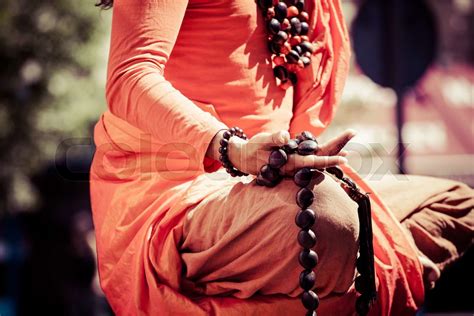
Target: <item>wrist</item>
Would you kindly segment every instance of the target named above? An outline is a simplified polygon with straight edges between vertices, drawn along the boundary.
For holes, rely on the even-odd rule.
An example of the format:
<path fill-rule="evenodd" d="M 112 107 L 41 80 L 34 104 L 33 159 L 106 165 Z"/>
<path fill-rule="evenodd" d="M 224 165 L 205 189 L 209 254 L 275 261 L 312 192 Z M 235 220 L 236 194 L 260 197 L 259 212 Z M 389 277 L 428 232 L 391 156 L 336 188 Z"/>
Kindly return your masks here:
<path fill-rule="evenodd" d="M 241 152 L 242 144 L 244 144 L 247 138 L 247 137 L 241 128 L 237 127 L 233 127 L 222 132 L 222 137 L 219 141 L 220 145 L 218 151 L 220 155 L 219 160 L 222 164 L 222 165 L 230 175 L 234 177 L 239 176 L 244 176 L 249 175 L 244 172 L 240 170 Z"/>
<path fill-rule="evenodd" d="M 238 170 L 243 171 L 242 169 L 242 165 L 240 162 L 242 161 L 243 149 L 244 145 L 249 141 L 236 136 L 234 136 L 229 139 L 228 152 L 228 157 L 233 166 L 235 166 Z"/>
<path fill-rule="evenodd" d="M 220 155 L 219 151 L 220 143 L 221 139 L 223 139 L 223 134 L 226 130 L 219 130 L 215 135 L 211 141 L 207 150 L 206 155 L 208 157 L 218 161 Z"/>

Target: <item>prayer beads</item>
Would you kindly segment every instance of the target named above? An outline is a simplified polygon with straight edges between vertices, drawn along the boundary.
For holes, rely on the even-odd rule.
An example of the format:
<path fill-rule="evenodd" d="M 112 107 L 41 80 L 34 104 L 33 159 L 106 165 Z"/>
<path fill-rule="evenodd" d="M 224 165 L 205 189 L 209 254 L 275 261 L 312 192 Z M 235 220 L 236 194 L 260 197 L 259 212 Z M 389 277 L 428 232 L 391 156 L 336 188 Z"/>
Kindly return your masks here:
<path fill-rule="evenodd" d="M 319 258 L 314 248 L 317 242 L 317 236 L 312 229 L 316 221 L 316 214 L 310 207 L 314 200 L 314 193 L 311 187 L 311 182 L 316 175 L 320 174 L 320 170 L 308 168 L 301 168 L 294 173 L 293 181 L 299 188 L 296 194 L 296 203 L 300 208 L 295 217 L 295 223 L 300 229 L 296 238 L 298 243 L 302 248 L 298 256 L 299 263 L 303 268 L 299 276 L 299 284 L 302 289 L 301 302 L 307 310 L 306 315 L 316 316 L 316 310 L 319 305 L 319 298 L 313 290 L 316 284 L 316 275 L 313 269 L 317 266 Z M 359 246 L 360 250 L 356 265 L 359 274 L 355 280 L 355 288 L 362 295 L 357 298 L 355 307 L 358 315 L 366 315 L 376 297 L 374 261 L 372 239 L 372 234 L 370 208 L 370 201 L 367 194 L 362 194 L 354 183 L 337 167 L 330 167 L 325 170 L 334 176 L 340 181 L 343 188 L 354 201 L 359 204 L 358 213 L 361 230 Z M 270 153 L 268 163 L 261 168 L 256 180 L 256 184 L 272 188 L 279 184 L 284 177 L 279 169 L 287 163 L 289 155 L 295 154 L 302 155 L 316 154 L 319 149 L 316 139 L 310 132 L 304 131 L 294 139 L 289 140 L 287 144 L 275 149 Z M 294 9 L 287 10 L 287 14 L 294 14 Z"/>
<path fill-rule="evenodd" d="M 267 26 L 268 34 L 268 47 L 273 56 L 274 66 L 274 75 L 279 81 L 279 88 L 286 89 L 297 82 L 296 72 L 303 68 L 308 67 L 311 63 L 311 57 L 315 50 L 313 45 L 307 36 L 309 29 L 309 16 L 308 12 L 304 11 L 304 0 L 290 0 L 284 1 L 258 0 L 257 2 L 262 11 Z M 287 72 L 282 71 L 283 67 Z"/>

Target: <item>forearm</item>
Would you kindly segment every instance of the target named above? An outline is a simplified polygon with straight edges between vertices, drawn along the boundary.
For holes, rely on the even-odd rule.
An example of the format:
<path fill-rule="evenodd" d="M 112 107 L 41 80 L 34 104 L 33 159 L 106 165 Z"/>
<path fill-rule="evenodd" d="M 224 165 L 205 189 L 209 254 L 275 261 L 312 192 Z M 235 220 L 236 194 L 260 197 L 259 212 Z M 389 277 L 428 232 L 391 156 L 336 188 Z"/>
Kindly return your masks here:
<path fill-rule="evenodd" d="M 190 161 L 190 169 L 200 168 L 204 162 L 205 169 L 212 164 L 218 164 L 207 159 L 205 154 L 212 139 L 219 130 L 228 127 L 214 116 L 203 109 L 196 103 L 177 90 L 165 77 L 164 69 L 173 48 L 187 5 L 187 1 L 157 0 L 143 0 L 139 5 L 131 0 L 119 0 L 114 3 L 114 12 L 106 94 L 109 108 L 112 113 L 150 135 L 159 143 L 172 145 L 164 149 L 183 151 Z M 216 148 L 211 157 L 218 159 Z"/>

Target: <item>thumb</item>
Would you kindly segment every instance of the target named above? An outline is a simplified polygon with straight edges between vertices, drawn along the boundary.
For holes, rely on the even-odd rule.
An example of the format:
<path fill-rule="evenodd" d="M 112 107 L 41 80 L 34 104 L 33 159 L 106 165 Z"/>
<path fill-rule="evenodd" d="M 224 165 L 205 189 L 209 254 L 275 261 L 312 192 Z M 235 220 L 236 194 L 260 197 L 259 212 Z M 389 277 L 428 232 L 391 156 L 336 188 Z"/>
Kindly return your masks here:
<path fill-rule="evenodd" d="M 276 146 L 281 146 L 287 143 L 290 139 L 290 135 L 288 131 L 281 130 L 283 131 L 279 131 L 272 133 L 260 133 L 254 136 L 251 140 L 251 142 L 261 144 L 259 145 L 265 149 L 269 149 Z"/>
<path fill-rule="evenodd" d="M 290 135 L 288 131 L 280 130 L 282 131 L 275 132 L 271 134 L 271 139 L 268 145 L 270 146 L 268 147 L 280 146 L 285 145 L 290 139 Z"/>

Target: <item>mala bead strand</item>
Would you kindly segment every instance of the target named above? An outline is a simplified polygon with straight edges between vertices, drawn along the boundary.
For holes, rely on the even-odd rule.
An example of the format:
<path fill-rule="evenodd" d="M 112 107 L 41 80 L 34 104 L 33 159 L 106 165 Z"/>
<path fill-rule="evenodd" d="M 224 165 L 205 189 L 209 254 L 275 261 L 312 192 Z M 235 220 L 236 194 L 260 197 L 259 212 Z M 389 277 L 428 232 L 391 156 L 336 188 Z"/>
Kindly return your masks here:
<path fill-rule="evenodd" d="M 297 238 L 297 242 L 303 248 L 299 254 L 298 260 L 303 269 L 300 274 L 299 279 L 299 284 L 303 291 L 301 298 L 303 306 L 308 310 L 306 315 L 316 315 L 315 311 L 319 305 L 319 299 L 317 295 L 313 290 L 316 280 L 316 276 L 313 270 L 316 266 L 319 259 L 317 253 L 313 250 L 316 244 L 316 235 L 312 229 L 315 222 L 315 212 L 309 208 L 314 200 L 314 195 L 309 186 L 315 172 L 308 168 L 302 168 L 296 172 L 293 178 L 296 185 L 300 188 L 296 195 L 296 204 L 301 208 L 296 215 L 295 220 L 296 225 L 300 228 Z M 303 132 L 295 139 L 293 139 L 283 146 L 275 149 L 270 153 L 268 163 L 262 167 L 257 177 L 257 184 L 269 187 L 273 187 L 280 183 L 283 177 L 279 169 L 287 163 L 289 155 L 293 154 L 306 155 L 315 154 L 318 149 L 318 144 L 314 136 L 308 132 Z M 279 10 L 284 11 L 280 5 Z"/>
<path fill-rule="evenodd" d="M 355 290 L 361 294 L 356 301 L 356 311 L 359 316 L 367 315 L 370 309 L 371 304 L 375 301 L 377 294 L 376 290 L 374 261 L 373 242 L 373 237 L 371 217 L 371 208 L 369 195 L 361 193 L 355 183 L 348 178 L 344 176 L 343 171 L 337 167 L 332 167 L 325 170 L 341 181 L 341 185 L 348 194 L 358 205 L 358 212 L 360 231 L 359 257 L 357 258 L 356 265 L 358 275 L 355 280 Z"/>
<path fill-rule="evenodd" d="M 300 272 L 299 285 L 304 291 L 301 297 L 302 304 L 308 310 L 306 315 L 316 315 L 316 310 L 319 305 L 319 298 L 316 293 L 311 290 L 315 287 L 316 277 L 314 270 L 319 260 L 317 253 L 313 250 L 317 242 L 316 235 L 312 229 L 315 222 L 315 214 L 313 210 L 309 208 L 312 204 L 314 200 L 314 194 L 311 188 L 309 187 L 316 172 L 308 168 L 302 168 L 295 173 L 293 177 L 294 183 L 300 188 L 296 195 L 296 203 L 301 208 L 296 215 L 295 222 L 297 226 L 301 229 L 298 234 L 297 240 L 302 249 L 298 257 L 300 265 L 305 269 Z M 318 149 L 318 144 L 314 136 L 308 132 L 304 132 L 299 135 L 295 141 L 298 145 L 295 152 L 300 155 L 306 155 L 315 154 Z"/>
<path fill-rule="evenodd" d="M 279 87 L 285 90 L 297 82 L 296 72 L 310 65 L 311 61 L 311 57 L 315 50 L 313 43 L 310 42 L 307 36 L 309 29 L 309 14 L 304 9 L 304 0 L 289 0 L 285 1 L 271 0 L 256 0 L 262 11 L 268 31 L 268 46 L 269 50 L 272 55 L 272 60 L 275 66 L 273 69 L 274 76 L 279 79 Z"/>
<path fill-rule="evenodd" d="M 299 284 L 303 291 L 301 298 L 302 304 L 307 310 L 306 315 L 316 316 L 316 310 L 319 305 L 319 297 L 313 290 L 316 283 L 316 275 L 313 270 L 317 266 L 319 259 L 317 254 L 314 250 L 318 239 L 312 228 L 316 221 L 315 212 L 310 208 L 314 200 L 314 194 L 310 186 L 314 177 L 319 171 L 315 169 L 301 168 L 293 175 L 293 181 L 299 188 L 296 194 L 296 204 L 300 207 L 295 218 L 295 223 L 300 230 L 296 239 L 302 249 L 298 256 L 298 260 L 303 269 L 299 276 Z M 373 302 L 376 298 L 375 276 L 370 201 L 369 196 L 360 192 L 355 183 L 345 176 L 342 170 L 337 167 L 330 167 L 325 171 L 335 176 L 340 182 L 343 188 L 352 200 L 358 203 L 358 211 L 360 230 L 359 256 L 356 263 L 358 275 L 355 280 L 355 288 L 361 295 L 357 298 L 355 308 L 358 315 L 367 315 Z M 315 137 L 309 132 L 305 131 L 284 145 L 275 149 L 270 153 L 268 163 L 261 168 L 256 180 L 257 184 L 269 187 L 274 187 L 284 179 L 280 169 L 288 162 L 288 156 L 293 154 L 304 155 L 316 154 L 319 148 Z M 292 15 L 296 12 L 287 8 L 285 13 L 284 6 L 280 5 L 275 13 L 278 17 Z M 298 1 L 294 3 L 302 3 Z"/>
<path fill-rule="evenodd" d="M 220 152 L 219 160 L 228 173 L 233 177 L 242 176 L 247 176 L 247 173 L 242 172 L 233 166 L 229 159 L 228 154 L 228 147 L 230 138 L 234 136 L 238 137 L 242 139 L 247 140 L 247 136 L 246 135 L 241 128 L 237 127 L 233 127 L 223 132 L 223 137 L 220 141 L 219 154 Z"/>

